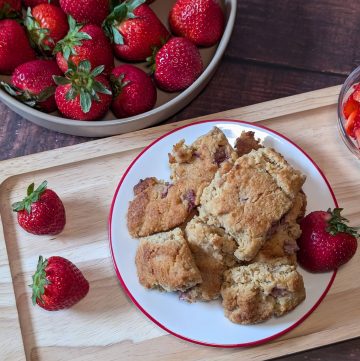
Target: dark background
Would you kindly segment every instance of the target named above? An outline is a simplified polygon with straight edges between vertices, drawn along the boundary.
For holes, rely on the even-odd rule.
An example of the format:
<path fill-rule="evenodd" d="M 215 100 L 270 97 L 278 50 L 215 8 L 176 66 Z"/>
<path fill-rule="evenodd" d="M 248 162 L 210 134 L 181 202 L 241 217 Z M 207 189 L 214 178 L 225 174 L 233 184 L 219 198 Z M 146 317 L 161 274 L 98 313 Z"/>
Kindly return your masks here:
<path fill-rule="evenodd" d="M 230 43 L 220 66 L 210 84 L 191 104 L 167 121 L 172 122 L 239 107 L 335 85 L 341 84 L 349 73 L 360 63 L 360 2 L 347 0 L 238 0 L 238 11 L 235 28 Z M 88 141 L 92 139 L 66 135 L 50 131 L 39 127 L 20 117 L 0 103 L 0 160 L 16 157 Z M 283 358 L 280 360 L 305 361 L 335 361 L 360 360 L 360 339 L 353 340 Z"/>

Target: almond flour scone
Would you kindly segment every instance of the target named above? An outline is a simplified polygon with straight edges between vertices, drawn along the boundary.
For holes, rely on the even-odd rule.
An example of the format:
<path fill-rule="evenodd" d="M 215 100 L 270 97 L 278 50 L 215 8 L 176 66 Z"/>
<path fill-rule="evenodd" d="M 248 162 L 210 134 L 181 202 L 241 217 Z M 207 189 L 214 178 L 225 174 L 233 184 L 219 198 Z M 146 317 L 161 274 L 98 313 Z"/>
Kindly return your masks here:
<path fill-rule="evenodd" d="M 199 204 L 201 194 L 203 190 L 212 180 L 215 174 L 220 168 L 225 172 L 237 157 L 236 153 L 230 144 L 222 131 L 215 126 L 211 131 L 197 139 L 193 144 L 189 146 L 182 140 L 174 146 L 171 154 L 169 154 L 169 162 L 171 170 L 171 178 L 175 185 L 179 181 L 184 183 L 185 193 L 195 195 L 195 205 Z"/>
<path fill-rule="evenodd" d="M 238 155 L 240 157 L 251 152 L 252 150 L 256 150 L 263 147 L 260 143 L 260 139 L 255 139 L 255 133 L 252 131 L 243 131 L 240 136 L 236 139 L 235 144 L 235 148 Z"/>
<path fill-rule="evenodd" d="M 194 258 L 195 262 L 199 269 L 202 277 L 203 282 L 181 294 L 181 298 L 190 302 L 194 302 L 198 300 L 207 301 L 217 299 L 220 295 L 221 286 L 223 282 L 223 272 L 236 264 L 236 260 L 234 256 L 234 252 L 237 247 L 235 240 L 231 237 L 225 234 L 224 230 L 215 226 L 211 226 L 201 221 L 198 217 L 194 217 L 187 225 L 185 231 L 185 235 Z"/>
<path fill-rule="evenodd" d="M 148 236 L 157 232 L 167 231 L 181 224 L 187 220 L 191 214 L 195 206 L 194 194 L 186 194 L 184 187 L 183 182 L 179 182 L 175 185 L 152 178 L 147 178 L 140 181 L 134 188 L 135 198 L 129 204 L 127 216 L 127 222 L 129 233 L 134 237 L 139 237 Z"/>
<path fill-rule="evenodd" d="M 222 304 L 224 308 L 225 314 L 232 322 L 240 324 L 253 324 L 265 321 L 273 316 L 281 316 L 292 310 L 305 299 L 305 290 L 302 276 L 296 270 L 295 266 L 283 264 L 279 263 L 272 264 L 255 263 L 245 266 L 241 266 L 233 268 L 225 272 L 224 276 L 225 280 L 222 286 L 221 293 L 223 300 Z"/>
<path fill-rule="evenodd" d="M 205 188 L 201 197 L 199 212 L 200 217 L 209 224 L 224 228 L 226 233 L 230 234 L 237 242 L 239 246 L 234 255 L 241 261 L 249 261 L 253 259 L 267 239 L 272 235 L 274 227 L 290 209 L 305 180 L 304 176 L 298 171 L 291 167 L 280 154 L 269 148 L 260 148 L 249 153 L 236 160 L 232 169 L 223 175 L 218 171 L 209 186 Z"/>
<path fill-rule="evenodd" d="M 183 232 L 179 227 L 169 232 L 160 233 L 147 237 L 141 238 L 136 254 L 135 262 L 140 283 L 145 287 L 150 289 L 155 288 L 170 292 L 175 291 L 184 291 L 197 284 L 202 282 L 201 274 L 195 263 L 195 262 L 184 236 Z"/>

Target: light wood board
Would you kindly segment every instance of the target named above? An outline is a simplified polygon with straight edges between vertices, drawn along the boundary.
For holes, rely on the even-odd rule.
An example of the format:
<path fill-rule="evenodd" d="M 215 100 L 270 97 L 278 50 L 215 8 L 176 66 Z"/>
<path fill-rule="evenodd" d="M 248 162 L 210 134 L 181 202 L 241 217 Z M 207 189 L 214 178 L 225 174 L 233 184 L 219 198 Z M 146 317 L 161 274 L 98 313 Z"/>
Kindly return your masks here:
<path fill-rule="evenodd" d="M 175 361 L 212 360 L 263 360 L 360 336 L 360 286 L 357 280 L 360 258 L 360 252 L 340 270 L 328 295 L 316 311 L 301 325 L 279 339 L 258 347 L 242 349 L 223 349 L 200 346 L 183 341 L 165 333 L 144 316 L 129 300 L 120 287 L 110 257 L 107 232 L 107 219 L 113 194 L 121 176 L 133 158 L 149 143 L 169 130 L 194 121 L 194 119 L 127 134 L 6 161 L 0 163 L 0 321 L 0 360 L 44 360 L 48 361 L 119 360 L 171 360 Z M 260 123 L 286 135 L 304 149 L 323 170 L 334 190 L 336 197 L 353 225 L 360 225 L 359 199 L 360 195 L 360 164 L 342 142 L 337 129 L 336 105 L 339 86 L 321 90 L 211 115 L 196 119 L 210 119 L 231 118 Z M 31 306 L 29 284 L 39 253 L 44 256 L 59 255 L 70 259 L 83 271 L 91 286 L 90 291 L 86 298 L 70 310 L 50 313 Z M 45 178 L 51 187 L 61 195 L 67 212 L 67 224 L 64 232 L 57 237 L 33 236 L 21 230 L 9 204 L 21 198 L 27 185 L 33 181 L 38 184 Z"/>

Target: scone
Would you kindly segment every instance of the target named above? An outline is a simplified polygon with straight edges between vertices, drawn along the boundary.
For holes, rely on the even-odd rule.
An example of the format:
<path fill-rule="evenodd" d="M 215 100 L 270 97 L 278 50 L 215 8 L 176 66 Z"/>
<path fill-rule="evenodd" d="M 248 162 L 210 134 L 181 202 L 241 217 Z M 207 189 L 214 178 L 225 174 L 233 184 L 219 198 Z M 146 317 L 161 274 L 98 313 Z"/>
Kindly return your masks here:
<path fill-rule="evenodd" d="M 273 316 L 281 316 L 292 310 L 305 299 L 305 290 L 302 276 L 296 270 L 295 266 L 278 263 L 272 264 L 258 263 L 254 263 L 249 265 L 236 267 L 225 272 L 224 277 L 225 280 L 222 287 L 221 292 L 223 300 L 222 304 L 224 308 L 225 316 L 229 318 L 232 322 L 240 324 L 253 324 L 265 321 Z"/>
<path fill-rule="evenodd" d="M 230 234 L 237 242 L 239 246 L 234 255 L 241 261 L 249 261 L 253 259 L 265 242 L 272 234 L 279 221 L 290 209 L 305 180 L 305 176 L 290 166 L 281 155 L 269 148 L 259 148 L 237 159 L 230 171 L 224 174 L 218 171 L 209 186 L 205 188 L 201 197 L 199 212 L 200 217 L 209 224 L 224 228 L 226 233 Z"/>
<path fill-rule="evenodd" d="M 141 238 L 136 254 L 135 262 L 140 283 L 145 287 L 150 289 L 155 288 L 165 290 L 169 292 L 176 291 L 184 291 L 203 281 L 200 272 L 196 265 L 193 257 L 184 236 L 183 232 L 179 227 L 169 232 L 159 233 L 152 236 Z"/>
<path fill-rule="evenodd" d="M 133 237 L 139 237 L 148 236 L 157 232 L 167 231 L 181 224 L 188 219 L 194 208 L 194 195 L 186 193 L 181 181 L 174 185 L 158 180 L 155 178 L 147 178 L 140 181 L 134 188 L 135 198 L 129 204 L 127 216 L 127 224 L 129 232 Z"/>
<path fill-rule="evenodd" d="M 234 252 L 237 247 L 235 240 L 231 237 L 225 234 L 224 230 L 214 226 L 210 226 L 203 222 L 198 217 L 194 217 L 187 225 L 185 231 L 185 235 L 194 258 L 196 264 L 200 271 L 203 282 L 181 294 L 180 298 L 192 302 L 199 300 L 206 301 L 217 299 L 220 295 L 220 291 L 223 280 L 223 272 L 236 264 L 236 260 L 234 256 Z"/>
<path fill-rule="evenodd" d="M 210 132 L 200 137 L 191 145 L 187 146 L 183 140 L 174 145 L 172 152 L 169 156 L 169 162 L 171 170 L 171 178 L 175 185 L 180 181 L 182 181 L 186 192 L 194 195 L 195 201 L 195 205 L 199 204 L 201 194 L 203 190 L 212 180 L 216 172 L 221 168 L 226 169 L 237 157 L 236 153 L 230 144 L 222 131 L 215 126 Z"/>
<path fill-rule="evenodd" d="M 275 262 L 280 258 L 283 262 L 296 265 L 296 251 L 299 249 L 296 241 L 301 235 L 301 230 L 298 222 L 304 215 L 306 207 L 306 197 L 303 192 L 299 192 L 295 199 L 293 206 L 285 216 L 281 220 L 275 232 L 264 244 L 257 255 L 251 262 Z"/>
<path fill-rule="evenodd" d="M 260 143 L 260 139 L 255 139 L 254 135 L 256 134 L 252 131 L 243 131 L 240 136 L 236 139 L 235 144 L 235 149 L 239 157 L 240 157 L 251 152 L 252 150 L 256 150 L 263 147 Z"/>

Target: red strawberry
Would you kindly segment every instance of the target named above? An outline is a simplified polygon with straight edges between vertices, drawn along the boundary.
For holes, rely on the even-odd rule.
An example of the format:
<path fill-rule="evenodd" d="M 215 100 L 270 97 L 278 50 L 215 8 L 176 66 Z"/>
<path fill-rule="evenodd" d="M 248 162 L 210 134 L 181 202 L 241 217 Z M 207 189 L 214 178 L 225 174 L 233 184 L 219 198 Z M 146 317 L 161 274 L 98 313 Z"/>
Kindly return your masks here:
<path fill-rule="evenodd" d="M 32 8 L 40 4 L 46 4 L 50 3 L 54 5 L 59 6 L 59 0 L 23 0 L 24 6 L 26 8 L 30 7 Z"/>
<path fill-rule="evenodd" d="M 354 128 L 354 137 L 357 143 L 358 148 L 360 149 L 360 122 L 356 124 Z"/>
<path fill-rule="evenodd" d="M 66 259 L 58 256 L 54 256 L 44 260 L 42 256 L 40 256 L 38 262 L 36 271 L 32 278 L 33 283 L 30 287 L 32 288 L 32 301 L 34 305 L 38 305 L 42 308 L 49 311 L 55 311 L 70 308 L 86 296 L 89 290 L 89 284 L 81 272 L 73 263 Z"/>
<path fill-rule="evenodd" d="M 104 64 L 106 74 L 110 74 L 110 73 L 114 66 L 114 59 L 111 45 L 101 28 L 96 25 L 78 25 L 73 18 L 69 17 L 69 32 L 65 38 L 58 42 L 55 48 L 56 58 L 61 71 L 66 72 L 68 68 L 68 60 L 72 61 L 77 66 L 82 60 L 88 60 L 93 68 Z"/>
<path fill-rule="evenodd" d="M 78 120 L 100 120 L 106 113 L 109 110 L 112 99 L 112 95 L 109 82 L 105 76 L 101 75 L 104 69 L 103 65 L 91 70 L 91 65 L 89 61 L 83 61 L 77 66 L 69 61 L 69 69 L 65 74 L 65 78 L 61 77 L 54 77 L 55 82 L 58 84 L 55 94 L 56 102 L 59 110 L 65 117 Z"/>
<path fill-rule="evenodd" d="M 41 4 L 36 6 L 32 9 L 28 7 L 27 15 L 25 22 L 30 38 L 42 53 L 46 53 L 51 54 L 55 47 L 56 43 L 62 39 L 67 35 L 69 28 L 66 14 L 57 6 L 49 4 Z"/>
<path fill-rule="evenodd" d="M 45 181 L 34 191 L 34 182 L 27 188 L 27 195 L 21 202 L 17 202 L 12 205 L 13 211 L 17 212 L 18 223 L 23 229 L 30 233 L 38 235 L 55 235 L 60 233 L 64 228 L 66 221 L 65 210 L 62 202 L 56 193 L 52 190 L 47 188 L 47 182 Z"/>
<path fill-rule="evenodd" d="M 12 76 L 11 85 L 4 82 L 0 82 L 0 86 L 10 94 L 20 101 L 30 106 L 48 113 L 55 111 L 57 109 L 54 96 L 56 86 L 53 79 L 53 75 L 62 75 L 62 73 L 58 67 L 56 62 L 52 60 L 33 60 L 17 67 Z"/>
<path fill-rule="evenodd" d="M 0 0 L 0 19 L 11 18 L 16 18 L 21 16 L 21 0 Z"/>
<path fill-rule="evenodd" d="M 70 0 L 60 0 L 60 5 L 63 10 L 68 14 L 72 16 L 77 22 L 85 24 L 89 23 L 99 25 L 99 27 L 110 12 L 110 0 L 76 0 L 78 1 Z"/>
<path fill-rule="evenodd" d="M 315 211 L 306 216 L 300 223 L 302 234 L 298 242 L 299 249 L 298 254 L 298 261 L 304 268 L 312 272 L 323 272 L 332 270 L 337 268 L 349 261 L 355 253 L 357 248 L 357 239 L 358 235 L 355 229 L 344 224 L 349 221 L 341 216 L 342 208 L 336 208 L 332 211 Z"/>
<path fill-rule="evenodd" d="M 354 99 L 353 94 L 351 94 L 346 101 L 343 106 L 343 111 L 345 118 L 348 118 L 352 112 L 353 113 L 354 111 L 358 111 L 360 107 L 360 104 L 356 101 Z"/>
<path fill-rule="evenodd" d="M 153 47 L 159 47 L 168 40 L 169 35 L 168 31 L 148 5 L 144 4 L 145 0 L 129 0 L 115 7 L 112 13 L 108 16 L 103 25 L 105 32 L 114 43 L 114 49 L 115 55 L 122 59 L 130 61 L 145 61 L 152 53 Z"/>
<path fill-rule="evenodd" d="M 0 74 L 11 74 L 17 66 L 28 61 L 35 59 L 35 51 L 31 47 L 25 31 L 23 27 L 19 23 L 14 20 L 0 20 Z"/>
<path fill-rule="evenodd" d="M 214 45 L 220 40 L 224 30 L 224 25 L 225 21 L 223 12 L 220 6 L 216 0 L 177 0 L 177 1 L 171 10 L 169 16 L 169 22 L 172 32 L 177 35 L 185 37 L 192 41 L 195 45 L 207 47 Z"/>
<path fill-rule="evenodd" d="M 132 65 L 122 65 L 115 68 L 112 73 L 112 83 L 114 95 L 114 98 L 111 106 L 114 113 L 118 118 L 122 118 L 132 116 L 143 113 L 152 109 L 156 102 L 157 96 L 156 89 L 151 78 L 142 70 Z"/>
<path fill-rule="evenodd" d="M 157 52 L 156 51 L 152 59 L 149 59 L 157 86 L 166 91 L 173 92 L 182 90 L 188 87 L 199 77 L 203 70 L 203 64 L 199 50 L 197 48 L 192 42 L 185 38 L 176 37 L 171 39 Z"/>

